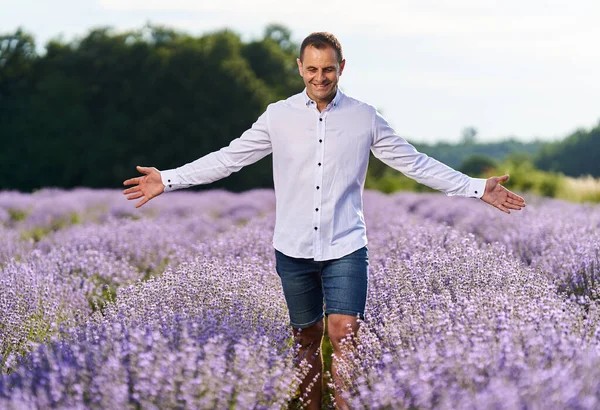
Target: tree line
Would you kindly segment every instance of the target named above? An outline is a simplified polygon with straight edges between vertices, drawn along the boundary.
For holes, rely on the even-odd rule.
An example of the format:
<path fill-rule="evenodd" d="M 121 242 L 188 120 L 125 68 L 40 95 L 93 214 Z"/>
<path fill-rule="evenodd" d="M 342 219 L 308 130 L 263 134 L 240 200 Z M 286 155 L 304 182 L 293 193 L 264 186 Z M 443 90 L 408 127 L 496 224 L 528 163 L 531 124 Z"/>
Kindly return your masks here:
<path fill-rule="evenodd" d="M 543 145 L 535 158 L 535 165 L 540 169 L 555 172 L 559 172 L 572 177 L 577 177 L 589 175 L 595 177 L 600 177 L 600 120 L 595 127 L 589 130 L 581 129 L 578 130 L 564 139 L 556 142 Z"/>
<path fill-rule="evenodd" d="M 109 28 L 94 29 L 83 38 L 67 42 L 53 40 L 47 43 L 45 55 L 38 55 L 34 38 L 21 30 L 0 37 L 0 138 L 3 148 L 0 152 L 0 189 L 15 189 L 29 191 L 48 186 L 63 187 L 118 187 L 121 181 L 135 173 L 135 165 L 150 165 L 162 169 L 178 166 L 224 146 L 250 126 L 270 103 L 301 91 L 303 84 L 295 63 L 299 48 L 290 39 L 290 30 L 278 25 L 269 25 L 260 39 L 245 42 L 235 32 L 224 30 L 196 37 L 163 27 L 149 25 L 137 30 L 117 34 Z M 272 187 L 271 163 L 268 157 L 211 186 L 237 191 L 255 187 Z"/>
<path fill-rule="evenodd" d="M 0 36 L 0 157 L 0 188 L 27 191 L 50 186 L 68 188 L 82 186 L 101 188 L 119 187 L 121 181 L 131 176 L 136 165 L 150 165 L 162 169 L 178 166 L 227 145 L 251 125 L 270 103 L 287 97 L 302 90 L 303 84 L 295 63 L 300 48 L 291 39 L 290 30 L 283 26 L 274 24 L 266 27 L 262 38 L 246 41 L 233 31 L 223 30 L 196 37 L 167 27 L 151 25 L 125 32 L 116 32 L 109 28 L 95 28 L 83 37 L 70 41 L 52 40 L 45 45 L 46 53 L 38 54 L 34 37 L 21 29 Z M 590 131 L 582 130 L 557 143 L 523 143 L 513 139 L 501 142 L 484 144 L 475 141 L 475 129 L 459 144 L 415 144 L 418 149 L 449 165 L 469 173 L 481 173 L 515 152 L 525 153 L 538 168 L 573 176 L 585 175 L 600 176 L 600 162 L 594 159 L 600 147 L 600 125 Z M 271 161 L 268 157 L 209 187 L 238 191 L 260 187 L 272 187 Z M 368 186 L 378 187 L 381 179 L 397 175 L 373 157 L 369 169 Z"/>

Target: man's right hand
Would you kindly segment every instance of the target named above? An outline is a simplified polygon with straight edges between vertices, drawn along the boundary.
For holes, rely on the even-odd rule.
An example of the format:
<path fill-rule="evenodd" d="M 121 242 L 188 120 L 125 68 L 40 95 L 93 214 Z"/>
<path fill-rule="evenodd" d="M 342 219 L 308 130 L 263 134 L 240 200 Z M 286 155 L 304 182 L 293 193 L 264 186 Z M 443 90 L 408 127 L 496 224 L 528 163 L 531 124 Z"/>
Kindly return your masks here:
<path fill-rule="evenodd" d="M 132 187 L 124 190 L 122 194 L 127 195 L 127 200 L 136 200 L 134 199 L 143 198 L 136 204 L 136 208 L 139 208 L 151 199 L 163 193 L 165 188 L 161 178 L 160 172 L 155 167 L 145 167 L 137 166 L 136 168 L 140 173 L 144 174 L 144 176 L 132 178 L 124 181 L 123 185 L 127 186 L 132 185 L 136 185 Z"/>

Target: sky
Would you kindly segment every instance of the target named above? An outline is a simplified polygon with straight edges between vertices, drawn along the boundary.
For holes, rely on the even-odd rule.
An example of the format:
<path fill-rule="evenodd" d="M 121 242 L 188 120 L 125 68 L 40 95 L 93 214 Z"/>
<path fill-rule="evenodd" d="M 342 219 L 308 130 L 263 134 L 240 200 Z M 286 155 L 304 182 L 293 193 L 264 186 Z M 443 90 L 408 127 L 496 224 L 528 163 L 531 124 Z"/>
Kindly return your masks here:
<path fill-rule="evenodd" d="M 110 26 L 117 31 L 141 28 L 147 23 L 164 25 L 196 36 L 223 28 L 232 29 L 246 40 L 260 38 L 269 23 L 281 23 L 290 29 L 294 41 L 300 43 L 304 37 L 314 31 L 330 31 L 340 39 L 347 62 L 339 85 L 345 93 L 376 106 L 393 126 L 398 134 L 414 142 L 458 142 L 465 127 L 475 127 L 478 141 L 498 141 L 511 137 L 525 141 L 562 139 L 578 129 L 590 129 L 600 122 L 600 23 L 600 2 L 593 0 L 395 0 L 335 0 L 316 2 L 277 0 L 9 0 L 0 0 L 0 34 L 12 33 L 20 26 L 34 36 L 41 51 L 49 39 L 59 37 L 66 41 L 85 36 L 93 27 Z"/>

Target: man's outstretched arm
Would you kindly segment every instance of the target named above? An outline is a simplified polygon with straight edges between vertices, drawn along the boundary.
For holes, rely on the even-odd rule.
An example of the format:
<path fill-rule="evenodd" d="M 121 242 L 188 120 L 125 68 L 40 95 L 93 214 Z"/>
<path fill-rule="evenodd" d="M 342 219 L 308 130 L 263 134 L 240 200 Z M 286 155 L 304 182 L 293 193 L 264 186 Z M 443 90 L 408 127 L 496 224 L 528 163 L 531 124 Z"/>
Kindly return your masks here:
<path fill-rule="evenodd" d="M 136 208 L 142 206 L 151 199 L 165 192 L 213 182 L 226 177 L 232 173 L 238 171 L 243 167 L 259 160 L 272 152 L 271 143 L 268 128 L 268 113 L 264 112 L 253 125 L 238 138 L 234 139 L 228 146 L 208 154 L 190 163 L 174 169 L 160 171 L 155 168 L 138 166 L 137 170 L 145 175 L 124 181 L 124 185 L 136 185 L 123 191 L 123 194 L 128 195 L 127 199 L 131 200 L 143 198 L 136 204 Z"/>
<path fill-rule="evenodd" d="M 373 141 L 371 148 L 374 155 L 385 163 L 420 183 L 441 191 L 449 195 L 457 195 L 478 198 L 504 212 L 508 213 L 512 210 L 519 210 L 525 206 L 524 199 L 505 188 L 500 184 L 508 180 L 508 175 L 486 179 L 472 178 L 418 151 L 402 137 L 398 136 L 394 130 L 380 114 L 376 112 L 374 120 Z"/>

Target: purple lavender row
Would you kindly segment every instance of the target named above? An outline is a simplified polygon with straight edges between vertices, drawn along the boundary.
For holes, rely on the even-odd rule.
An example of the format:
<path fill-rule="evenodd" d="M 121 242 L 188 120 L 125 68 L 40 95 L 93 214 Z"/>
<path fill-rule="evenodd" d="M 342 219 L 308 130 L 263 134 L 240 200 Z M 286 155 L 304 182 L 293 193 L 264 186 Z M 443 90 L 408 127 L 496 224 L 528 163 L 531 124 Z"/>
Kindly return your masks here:
<path fill-rule="evenodd" d="M 600 298 L 600 206 L 593 204 L 577 204 L 551 199 L 531 198 L 524 210 L 507 215 L 497 212 L 487 205 L 463 198 L 449 198 L 439 195 L 396 194 L 390 198 L 397 207 L 409 209 L 411 214 L 416 216 L 452 226 L 462 231 L 472 233 L 487 243 L 501 243 L 527 265 L 544 272 L 556 282 L 561 292 L 566 292 L 580 303 L 587 305 Z"/>
<path fill-rule="evenodd" d="M 96 313 L 84 325 L 67 329 L 61 335 L 61 340 L 39 346 L 22 360 L 13 354 L 6 366 L 12 370 L 10 376 L 4 377 L 0 393 L 6 403 L 22 403 L 26 406 L 85 408 L 89 406 L 127 408 L 134 406 L 168 408 L 180 407 L 209 409 L 218 408 L 282 408 L 294 393 L 302 374 L 295 369 L 287 324 L 287 312 L 273 265 L 269 231 L 272 227 L 272 217 L 249 222 L 245 227 L 234 228 L 217 242 L 205 245 L 200 256 L 195 261 L 183 263 L 160 276 L 122 288 L 113 304 L 108 305 L 102 314 Z"/>
<path fill-rule="evenodd" d="M 118 293 L 120 286 L 161 274 L 163 270 L 196 257 L 207 238 L 213 238 L 231 226 L 243 222 L 272 208 L 273 202 L 272 193 L 250 192 L 239 195 L 218 191 L 207 194 L 182 194 L 169 196 L 170 201 L 159 202 L 147 213 L 136 213 L 119 192 L 80 189 L 73 191 L 44 190 L 31 195 L 8 192 L 0 194 L 0 206 L 13 216 L 0 231 L 0 276 L 2 283 L 0 291 L 0 352 L 3 358 L 0 369 L 8 352 L 26 352 L 31 343 L 47 340 L 61 323 L 77 323 Z M 45 229 L 54 225 L 36 244 L 27 234 L 32 229 Z M 78 223 L 61 225 L 55 222 L 76 211 Z M 130 214 L 124 215 L 124 205 L 128 205 Z"/>
<path fill-rule="evenodd" d="M 506 245 L 485 245 L 476 232 L 452 228 L 417 213 L 418 198 L 409 198 L 407 206 L 397 204 L 398 197 L 367 192 L 364 202 L 369 231 L 371 264 L 369 298 L 366 320 L 358 340 L 359 354 L 347 365 L 349 400 L 357 406 L 372 408 L 518 408 L 595 408 L 598 404 L 598 313 L 595 304 L 586 309 L 564 298 L 548 273 L 530 267 Z M 156 334 L 156 348 L 142 344 L 138 337 L 129 348 L 134 365 L 127 377 L 107 384 L 124 407 L 135 406 L 137 400 L 146 400 L 143 407 L 177 407 L 180 399 L 200 409 L 227 403 L 242 408 L 275 408 L 290 397 L 299 376 L 289 367 L 277 370 L 274 364 L 289 363 L 287 318 L 278 279 L 274 272 L 270 237 L 273 227 L 272 214 L 254 214 L 232 223 L 216 236 L 206 238 L 192 249 L 198 259 L 189 259 L 179 266 L 171 265 L 162 276 L 132 285 L 122 284 L 115 303 L 107 306 L 105 316 L 97 315 L 64 331 L 61 342 L 43 344 L 20 362 L 15 353 L 7 363 L 13 374 L 2 379 L 3 404 L 24 400 L 42 405 L 53 397 L 58 406 L 79 408 L 107 401 L 92 383 L 60 386 L 61 374 L 73 374 L 74 379 L 86 381 L 102 363 L 119 361 L 117 335 L 124 333 Z M 201 365 L 220 372 L 214 384 L 205 376 L 188 385 L 174 385 L 186 391 L 205 391 L 205 397 L 225 397 L 222 402 L 192 402 L 193 397 L 159 400 L 168 393 L 154 394 L 142 381 L 143 358 L 152 363 L 167 363 L 154 378 L 167 387 L 180 371 L 177 361 L 167 361 L 178 349 L 164 348 L 172 338 L 188 340 L 181 329 L 205 323 L 189 342 L 193 357 L 207 357 L 200 349 L 213 335 L 221 337 L 219 344 L 227 346 L 224 353 L 207 360 L 190 360 L 199 375 Z M 247 373 L 231 376 L 232 368 L 225 366 L 241 339 L 273 348 L 248 366 Z M 161 224 L 166 221 L 193 224 L 194 217 L 184 211 L 177 219 L 166 210 L 131 223 Z M 538 219 L 539 225 L 550 229 L 559 214 L 567 226 L 574 213 L 554 212 L 554 218 Z M 244 385 L 267 395 L 276 379 L 282 382 L 277 395 L 257 398 Z M 251 204 L 272 203 L 272 192 L 253 193 Z M 152 267 L 128 248 L 120 254 L 132 255 L 127 261 Z M 36 380 L 49 380 L 58 392 L 49 396 Z M 248 374 L 263 374 L 262 389 L 250 383 Z M 72 365 L 67 363 L 76 353 L 59 353 L 74 350 L 82 357 Z M 127 387 L 127 392 L 139 390 L 141 396 L 117 395 Z M 233 402 L 230 388 L 247 401 Z M 581 231 L 580 242 L 588 240 L 594 232 Z M 247 204 L 240 202 L 230 209 L 247 209 Z M 420 202 L 443 199 L 424 195 Z M 119 249 L 117 240 L 108 240 L 113 249 Z M 69 227 L 54 234 L 68 236 Z M 265 360 L 267 367 L 252 370 Z M 126 369 L 128 362 L 114 365 Z M 100 236 L 110 237 L 111 228 Z M 448 202 L 442 207 L 452 213 Z M 92 331 L 97 337 L 84 337 Z"/>
<path fill-rule="evenodd" d="M 214 232 L 225 229 L 231 222 L 242 223 L 251 218 L 274 209 L 274 197 L 272 191 L 263 192 L 259 190 L 240 194 L 234 194 L 223 191 L 215 191 L 199 193 L 178 192 L 152 202 L 141 210 L 135 209 L 132 203 L 128 202 L 118 190 L 93 190 L 81 188 L 70 191 L 54 189 L 46 189 L 30 194 L 14 192 L 0 192 L 0 255 L 0 265 L 12 257 L 17 259 L 31 251 L 31 242 L 41 240 L 77 225 L 87 225 L 98 226 L 110 221 L 118 224 L 128 220 L 148 219 L 163 220 L 167 223 L 185 217 L 186 231 L 196 235 L 206 233 L 207 229 Z"/>
<path fill-rule="evenodd" d="M 30 354 L 14 372 L 0 380 L 0 407 L 14 409 L 47 408 L 195 408 L 199 409 L 236 408 L 246 409 L 263 408 L 282 409 L 295 387 L 295 371 L 290 356 L 274 348 L 265 335 L 249 334 L 232 342 L 224 332 L 207 337 L 213 331 L 210 313 L 197 317 L 170 317 L 161 328 L 127 326 L 114 322 L 108 327 L 87 325 L 71 335 L 68 342 L 56 341 L 46 345 L 41 345 Z M 223 315 L 217 311 L 213 315 Z"/>
<path fill-rule="evenodd" d="M 569 408 L 594 409 L 600 405 L 600 314 L 597 304 L 592 304 L 588 310 L 564 297 L 548 274 L 527 266 L 500 244 L 483 244 L 475 236 L 418 216 L 394 205 L 394 198 L 375 195 L 367 197 L 369 211 L 371 270 L 366 320 L 356 341 L 357 350 L 349 354 L 346 364 L 348 402 L 355 408 L 479 409 L 484 408 L 510 409 L 517 408 Z"/>

